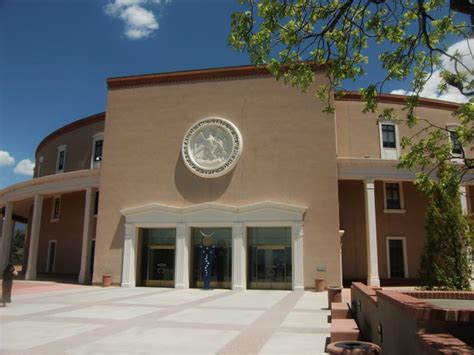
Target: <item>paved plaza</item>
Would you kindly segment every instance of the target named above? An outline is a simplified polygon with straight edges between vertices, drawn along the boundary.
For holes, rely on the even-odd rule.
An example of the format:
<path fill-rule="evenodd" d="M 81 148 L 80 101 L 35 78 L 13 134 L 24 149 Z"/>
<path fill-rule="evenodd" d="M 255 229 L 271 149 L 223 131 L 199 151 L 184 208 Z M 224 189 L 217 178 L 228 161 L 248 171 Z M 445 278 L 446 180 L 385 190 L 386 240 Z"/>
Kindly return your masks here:
<path fill-rule="evenodd" d="M 160 354 L 199 353 L 203 354 L 250 353 L 323 354 L 330 327 L 326 293 L 254 290 L 245 291 L 151 288 L 109 288 L 72 286 L 40 289 L 35 291 L 25 288 L 13 294 L 13 303 L 4 308 L 0 308 L 0 354 Z"/>

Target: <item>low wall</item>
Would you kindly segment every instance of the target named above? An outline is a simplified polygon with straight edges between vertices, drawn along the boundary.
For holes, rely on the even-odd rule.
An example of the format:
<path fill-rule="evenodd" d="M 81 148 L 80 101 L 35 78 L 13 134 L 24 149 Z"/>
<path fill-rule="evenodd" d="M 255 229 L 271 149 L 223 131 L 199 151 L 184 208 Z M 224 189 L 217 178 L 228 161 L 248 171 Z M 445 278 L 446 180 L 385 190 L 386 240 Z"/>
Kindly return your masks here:
<path fill-rule="evenodd" d="M 425 354 L 427 343 L 421 335 L 432 333 L 435 337 L 441 333 L 449 334 L 461 340 L 457 345 L 464 343 L 474 347 L 474 310 L 468 309 L 450 309 L 438 307 L 427 302 L 423 299 L 433 298 L 472 299 L 473 292 L 461 292 L 449 295 L 445 295 L 440 292 L 436 294 L 419 291 L 407 293 L 392 291 L 375 290 L 361 283 L 354 283 L 352 287 L 351 302 L 355 319 L 359 327 L 364 340 L 378 344 L 384 354 Z"/>

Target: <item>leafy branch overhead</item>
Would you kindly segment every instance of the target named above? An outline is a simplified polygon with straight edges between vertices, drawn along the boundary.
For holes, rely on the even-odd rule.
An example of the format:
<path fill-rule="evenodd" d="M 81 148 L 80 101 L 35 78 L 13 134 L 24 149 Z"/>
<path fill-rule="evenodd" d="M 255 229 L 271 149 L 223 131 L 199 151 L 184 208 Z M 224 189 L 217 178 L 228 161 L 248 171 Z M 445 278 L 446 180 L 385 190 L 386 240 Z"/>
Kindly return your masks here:
<path fill-rule="evenodd" d="M 240 0 L 243 10 L 232 15 L 229 43 L 235 50 L 248 53 L 253 65 L 266 65 L 273 76 L 304 91 L 313 90 L 316 97 L 327 102 L 325 112 L 333 112 L 331 93 L 344 96 L 344 84 L 356 81 L 367 75 L 371 81 L 360 90 L 364 105 L 364 112 L 376 113 L 380 119 L 406 123 L 412 130 L 412 136 L 402 138 L 401 145 L 404 152 L 400 159 L 400 166 L 410 169 L 419 169 L 415 185 L 428 196 L 427 223 L 428 241 L 420 271 L 428 287 L 465 289 L 469 287 L 469 266 L 467 262 L 467 245 L 473 244 L 472 231 L 459 203 L 459 185 L 464 180 L 473 179 L 474 163 L 466 149 L 474 146 L 474 97 L 468 101 L 467 97 L 474 96 L 474 2 L 470 0 Z M 437 83 L 434 91 L 447 94 L 453 91 L 467 100 L 453 114 L 458 126 L 454 131 L 430 121 L 430 117 L 418 116 L 417 106 L 425 88 L 432 86 L 433 81 Z M 384 91 L 387 82 L 410 82 L 411 88 L 402 111 L 389 106 L 379 111 L 378 94 Z M 315 82 L 314 66 L 322 68 L 327 80 Z M 449 209 L 448 218 L 440 218 Z M 471 15 L 472 24 L 465 23 L 470 19 L 466 14 Z M 463 44 L 463 50 L 458 49 L 458 43 Z M 458 42 L 449 48 L 447 43 Z M 452 253 L 444 253 L 449 246 Z M 453 13 L 449 5 L 458 11 Z"/>
<path fill-rule="evenodd" d="M 354 81 L 366 75 L 374 64 L 381 66 L 383 74 L 365 87 L 360 89 L 364 103 L 364 111 L 377 112 L 377 94 L 383 92 L 386 82 L 411 80 L 411 96 L 407 99 L 404 118 L 398 117 L 390 108 L 378 113 L 385 119 L 401 119 L 413 128 L 419 120 L 415 109 L 424 86 L 442 64 L 448 61 L 451 65 L 441 71 L 441 82 L 438 88 L 440 93 L 452 86 L 465 95 L 474 95 L 474 68 L 465 60 L 467 56 L 473 59 L 474 40 L 468 41 L 472 29 L 466 22 L 470 17 L 450 11 L 448 0 L 261 0 L 239 0 L 245 10 L 232 14 L 229 43 L 235 50 L 247 52 L 253 64 L 258 65 L 267 64 L 270 71 L 275 77 L 307 92 L 314 83 L 313 65 L 324 67 L 327 84 L 316 83 L 315 96 L 327 102 L 326 111 L 333 111 L 329 93 L 334 90 L 335 95 L 344 95 L 344 84 L 349 80 Z M 472 143 L 473 100 L 458 111 L 462 114 L 462 127 L 459 131 L 459 138 L 465 143 Z M 470 53 L 448 52 L 446 43 L 454 38 L 465 40 Z M 369 64 L 369 59 L 378 62 Z M 409 139 L 406 144 L 414 144 Z"/>

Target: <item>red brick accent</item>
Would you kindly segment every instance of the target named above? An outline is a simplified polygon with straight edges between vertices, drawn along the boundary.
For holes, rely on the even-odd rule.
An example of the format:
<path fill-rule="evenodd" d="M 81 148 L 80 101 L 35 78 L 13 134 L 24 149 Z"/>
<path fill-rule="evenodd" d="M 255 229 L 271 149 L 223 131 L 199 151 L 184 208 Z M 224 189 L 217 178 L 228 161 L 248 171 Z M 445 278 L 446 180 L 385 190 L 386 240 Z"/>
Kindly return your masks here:
<path fill-rule="evenodd" d="M 111 78 L 107 79 L 108 88 L 110 89 L 140 86 L 153 85 L 182 82 L 203 81 L 254 76 L 269 76 L 270 74 L 265 64 L 258 67 L 251 65 L 247 65 L 245 66 L 240 66 L 217 68 L 172 72 L 151 74 Z M 314 71 L 322 71 L 324 67 L 312 63 L 308 63 Z"/>
<path fill-rule="evenodd" d="M 419 298 L 416 298 L 406 294 L 394 291 L 377 291 L 377 297 L 383 299 L 404 310 L 413 314 L 416 319 L 423 320 L 457 321 L 458 322 L 470 322 L 474 321 L 474 310 L 468 309 L 455 309 L 441 308 L 426 302 Z"/>
<path fill-rule="evenodd" d="M 72 131 L 81 127 L 96 123 L 105 120 L 105 112 L 101 112 L 75 121 L 71 123 L 56 130 L 44 138 L 38 145 L 35 154 L 35 158 L 39 151 L 44 145 L 58 137 L 64 134 Z"/>
<path fill-rule="evenodd" d="M 338 319 L 346 319 L 351 318 L 350 315 L 350 308 L 348 304 L 346 303 L 335 303 L 335 302 L 331 304 L 331 320 Z"/>
<path fill-rule="evenodd" d="M 417 298 L 424 299 L 449 299 L 470 300 L 474 300 L 474 292 L 470 291 L 403 291 L 404 294 Z"/>
<path fill-rule="evenodd" d="M 358 282 L 354 282 L 351 287 L 352 290 L 352 288 L 358 290 L 367 296 L 372 302 L 376 304 L 377 302 L 377 300 L 376 289 L 380 289 L 378 288 L 373 288 L 366 285 L 362 283 Z"/>
<path fill-rule="evenodd" d="M 358 327 L 356 323 L 353 319 L 333 319 L 331 325 L 331 329 L 330 334 L 331 338 L 331 342 L 350 341 L 355 341 L 359 339 L 360 332 Z"/>
<path fill-rule="evenodd" d="M 418 102 L 418 106 L 431 108 L 442 109 L 450 111 L 454 111 L 461 106 L 460 104 L 452 102 L 440 100 L 424 98 L 419 98 Z M 387 103 L 398 104 L 402 105 L 406 104 L 407 96 L 402 95 L 386 94 L 378 94 L 378 101 L 381 103 Z M 356 92 L 347 92 L 341 97 L 335 97 L 335 101 L 361 101 L 361 95 Z"/>
<path fill-rule="evenodd" d="M 450 334 L 443 333 L 437 334 L 426 334 L 418 333 L 418 338 L 427 354 L 474 354 L 474 349 L 469 346 L 457 338 L 456 338 Z"/>

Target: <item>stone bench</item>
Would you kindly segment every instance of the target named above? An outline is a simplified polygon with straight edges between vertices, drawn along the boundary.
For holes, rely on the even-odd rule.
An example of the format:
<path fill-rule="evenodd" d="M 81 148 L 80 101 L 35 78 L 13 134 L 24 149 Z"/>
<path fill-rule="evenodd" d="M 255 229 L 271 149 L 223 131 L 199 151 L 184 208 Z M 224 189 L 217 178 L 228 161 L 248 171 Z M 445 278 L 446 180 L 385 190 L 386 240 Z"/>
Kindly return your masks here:
<path fill-rule="evenodd" d="M 346 303 L 341 303 L 333 302 L 331 305 L 331 320 L 338 319 L 346 319 L 351 318 L 350 308 L 348 304 Z"/>
<path fill-rule="evenodd" d="M 357 324 L 354 319 L 332 319 L 330 334 L 331 338 L 331 343 L 342 341 L 355 341 L 359 339 L 360 332 Z"/>

